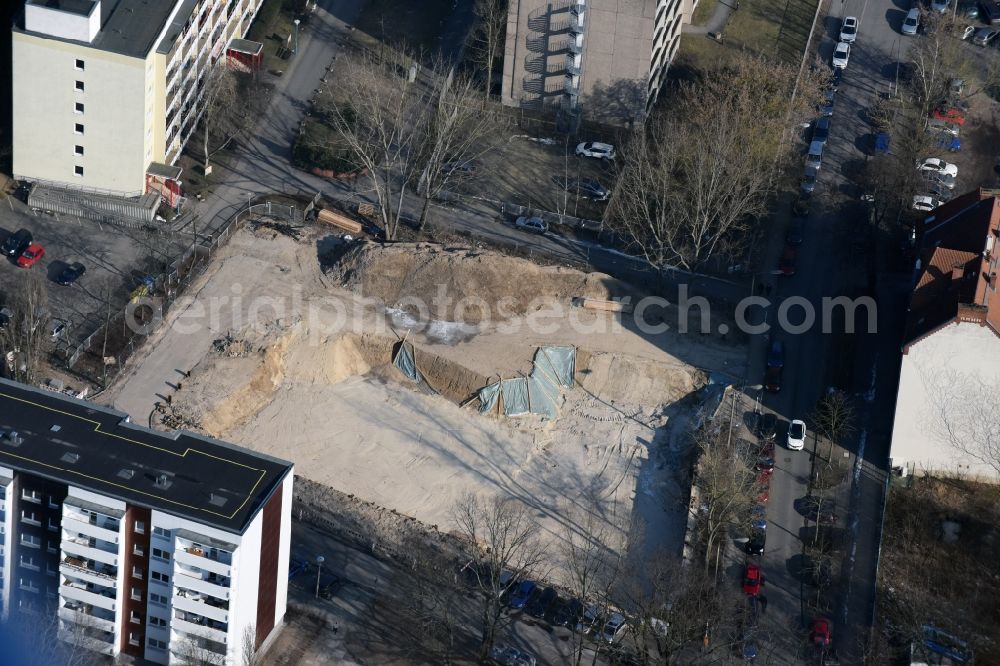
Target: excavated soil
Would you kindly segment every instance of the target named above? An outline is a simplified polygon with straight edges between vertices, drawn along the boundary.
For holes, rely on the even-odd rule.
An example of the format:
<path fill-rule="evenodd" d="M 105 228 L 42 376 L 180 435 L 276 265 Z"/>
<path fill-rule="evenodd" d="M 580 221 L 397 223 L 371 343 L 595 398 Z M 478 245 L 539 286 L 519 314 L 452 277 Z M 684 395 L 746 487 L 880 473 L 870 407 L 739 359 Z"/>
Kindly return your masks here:
<path fill-rule="evenodd" d="M 366 297 L 378 300 L 390 307 L 398 307 L 414 314 L 447 321 L 479 324 L 485 320 L 499 321 L 526 314 L 552 302 L 568 303 L 574 297 L 606 299 L 638 295 L 637 291 L 629 285 L 603 273 L 584 273 L 578 270 L 559 266 L 541 266 L 524 259 L 465 248 L 453 248 L 427 243 L 404 243 L 389 245 L 363 243 L 350 248 L 327 273 L 346 287 Z"/>

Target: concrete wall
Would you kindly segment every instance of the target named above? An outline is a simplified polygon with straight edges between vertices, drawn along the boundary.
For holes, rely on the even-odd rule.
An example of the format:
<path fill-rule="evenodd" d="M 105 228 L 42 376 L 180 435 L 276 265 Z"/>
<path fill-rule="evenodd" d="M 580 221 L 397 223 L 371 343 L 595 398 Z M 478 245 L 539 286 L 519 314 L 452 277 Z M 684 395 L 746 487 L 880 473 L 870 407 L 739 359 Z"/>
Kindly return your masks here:
<path fill-rule="evenodd" d="M 29 3 L 25 4 L 25 26 L 28 31 L 38 32 L 61 38 L 90 43 L 94 39 L 100 30 L 101 9 L 101 2 L 96 2 L 87 16 L 63 10 L 41 6 Z"/>
<path fill-rule="evenodd" d="M 968 442 L 975 441 L 977 432 L 995 429 L 997 392 L 1000 388 L 1000 338 L 987 327 L 968 323 L 950 325 L 911 346 L 903 357 L 890 455 L 892 466 L 914 466 L 917 474 L 933 472 L 954 474 L 994 481 L 1000 480 L 995 470 L 972 456 L 964 453 L 950 443 L 953 438 Z M 955 435 L 947 432 L 949 425 Z"/>
<path fill-rule="evenodd" d="M 63 42 L 15 32 L 13 36 L 13 148 L 14 174 L 19 177 L 62 182 L 77 186 L 121 192 L 138 192 L 144 188 L 145 156 L 151 153 L 152 103 L 145 61 Z M 75 123 L 84 124 L 84 135 L 74 134 Z M 74 156 L 75 145 L 84 146 L 84 157 Z M 85 61 L 85 71 L 75 69 L 76 58 Z M 75 81 L 84 81 L 85 90 L 81 93 L 75 90 Z M 84 103 L 84 113 L 76 114 L 74 104 Z M 84 176 L 75 176 L 75 165 L 83 166 Z"/>

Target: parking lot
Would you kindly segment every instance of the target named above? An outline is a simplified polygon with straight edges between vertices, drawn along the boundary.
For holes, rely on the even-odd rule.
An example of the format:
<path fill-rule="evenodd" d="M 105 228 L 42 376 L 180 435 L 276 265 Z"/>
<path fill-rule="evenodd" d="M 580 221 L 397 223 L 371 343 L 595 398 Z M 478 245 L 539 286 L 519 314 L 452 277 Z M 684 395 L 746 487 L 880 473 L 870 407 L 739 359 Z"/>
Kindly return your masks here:
<path fill-rule="evenodd" d="M 61 348 L 72 348 L 105 322 L 109 302 L 113 313 L 118 312 L 127 301 L 132 290 L 142 282 L 142 276 L 162 273 L 163 262 L 183 248 L 182 239 L 170 240 L 158 235 L 125 229 L 69 217 L 34 213 L 22 202 L 9 196 L 6 201 L 0 201 L 0 243 L 19 229 L 28 229 L 35 242 L 44 248 L 45 254 L 37 264 L 29 268 L 18 267 L 14 258 L 5 257 L 0 264 L 0 303 L 9 304 L 26 272 L 41 274 L 47 293 L 46 308 L 50 317 L 66 322 L 66 330 L 56 344 Z M 85 273 L 69 287 L 58 284 L 57 279 L 64 269 L 75 261 L 85 266 Z"/>

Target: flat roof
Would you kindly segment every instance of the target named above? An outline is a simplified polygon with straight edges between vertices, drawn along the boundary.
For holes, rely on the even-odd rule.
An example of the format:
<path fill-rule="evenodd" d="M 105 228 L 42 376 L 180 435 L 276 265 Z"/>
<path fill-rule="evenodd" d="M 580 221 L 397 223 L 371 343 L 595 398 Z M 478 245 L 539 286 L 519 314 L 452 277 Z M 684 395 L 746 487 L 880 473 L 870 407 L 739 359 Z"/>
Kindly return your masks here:
<path fill-rule="evenodd" d="M 59 10 L 84 16 L 89 16 L 94 7 L 96 0 L 28 0 L 28 4 L 46 8 Z"/>
<path fill-rule="evenodd" d="M 0 379 L 0 465 L 23 471 L 134 504 L 161 511 L 236 534 L 242 534 L 292 468 L 289 462 L 185 431 L 162 433 L 130 423 L 126 414 L 61 394 Z"/>
<path fill-rule="evenodd" d="M 57 37 L 43 33 L 25 30 L 23 12 L 19 17 L 15 25 L 15 30 L 27 34 L 88 47 L 137 58 L 145 58 L 152 48 L 157 38 L 176 4 L 176 0 L 101 0 L 101 27 L 93 42 L 89 43 Z M 68 1 L 61 0 L 60 5 Z M 49 4 L 36 2 L 32 4 Z"/>

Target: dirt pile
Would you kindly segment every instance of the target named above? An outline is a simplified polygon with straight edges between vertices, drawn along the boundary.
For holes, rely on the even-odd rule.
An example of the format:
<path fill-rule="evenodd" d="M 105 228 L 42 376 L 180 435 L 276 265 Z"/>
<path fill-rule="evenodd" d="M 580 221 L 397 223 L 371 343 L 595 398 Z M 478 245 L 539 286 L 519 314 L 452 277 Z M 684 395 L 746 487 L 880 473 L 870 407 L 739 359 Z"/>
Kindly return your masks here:
<path fill-rule="evenodd" d="M 422 243 L 404 243 L 389 245 L 368 243 L 354 245 L 330 270 L 330 275 L 362 296 L 379 300 L 388 306 L 415 311 L 422 302 L 426 310 L 417 314 L 445 320 L 477 324 L 485 320 L 502 320 L 532 312 L 549 303 L 567 303 L 575 296 L 603 299 L 637 295 L 632 287 L 606 274 L 584 272 L 560 266 L 540 266 L 530 261 L 492 252 Z"/>

